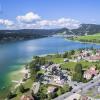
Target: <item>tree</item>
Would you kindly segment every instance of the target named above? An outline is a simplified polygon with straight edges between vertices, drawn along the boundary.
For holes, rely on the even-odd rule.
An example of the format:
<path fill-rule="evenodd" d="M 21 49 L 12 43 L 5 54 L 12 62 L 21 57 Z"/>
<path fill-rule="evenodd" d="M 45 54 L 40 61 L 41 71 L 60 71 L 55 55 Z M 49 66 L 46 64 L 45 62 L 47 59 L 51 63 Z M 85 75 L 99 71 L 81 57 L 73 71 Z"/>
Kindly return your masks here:
<path fill-rule="evenodd" d="M 82 65 L 80 64 L 76 64 L 74 71 L 73 78 L 74 81 L 81 82 L 83 77 L 81 76 L 83 76 L 82 69 Z"/>
<path fill-rule="evenodd" d="M 83 78 L 82 79 L 82 74 L 78 73 L 74 73 L 73 76 L 73 80 L 79 82 L 81 82 Z"/>
<path fill-rule="evenodd" d="M 32 69 L 36 66 L 36 65 L 35 61 L 31 61 L 29 64 L 29 68 Z"/>
<path fill-rule="evenodd" d="M 64 94 L 65 92 L 64 88 L 61 87 L 60 90 L 61 94 Z"/>
<path fill-rule="evenodd" d="M 45 85 L 41 85 L 38 92 L 36 98 L 37 96 L 37 100 L 45 100 L 47 97 L 47 93 L 46 95 L 47 91 L 47 86 Z"/>
<path fill-rule="evenodd" d="M 55 98 L 59 95 L 58 94 L 54 92 L 55 93 L 51 93 L 48 95 L 48 99 L 50 100 Z"/>
<path fill-rule="evenodd" d="M 25 88 L 24 87 L 22 84 L 20 84 L 19 89 L 20 92 L 23 93 L 25 92 Z"/>
<path fill-rule="evenodd" d="M 70 86 L 67 84 L 66 83 L 63 87 L 64 91 L 67 92 L 70 90 Z"/>
<path fill-rule="evenodd" d="M 75 53 L 75 50 L 71 50 L 70 53 L 72 55 L 76 54 Z"/>
<path fill-rule="evenodd" d="M 76 64 L 75 68 L 75 72 L 80 73 L 82 73 L 82 65 L 80 64 Z"/>
<path fill-rule="evenodd" d="M 96 54 L 96 49 L 93 49 L 93 54 Z"/>
<path fill-rule="evenodd" d="M 57 94 L 59 96 L 62 94 L 60 90 L 61 89 L 58 89 Z"/>
<path fill-rule="evenodd" d="M 63 58 L 67 58 L 68 56 L 68 52 L 66 52 L 63 54 Z"/>
<path fill-rule="evenodd" d="M 56 54 L 55 55 L 56 58 L 58 58 L 62 56 L 58 53 Z"/>
<path fill-rule="evenodd" d="M 42 65 L 43 65 L 47 62 L 46 61 L 45 57 L 41 57 L 39 60 L 39 64 Z"/>
<path fill-rule="evenodd" d="M 7 99 L 11 99 L 17 95 L 15 94 L 10 91 L 7 96 Z"/>
<path fill-rule="evenodd" d="M 7 96 L 8 99 L 11 99 L 13 95 L 11 91 L 10 91 Z"/>

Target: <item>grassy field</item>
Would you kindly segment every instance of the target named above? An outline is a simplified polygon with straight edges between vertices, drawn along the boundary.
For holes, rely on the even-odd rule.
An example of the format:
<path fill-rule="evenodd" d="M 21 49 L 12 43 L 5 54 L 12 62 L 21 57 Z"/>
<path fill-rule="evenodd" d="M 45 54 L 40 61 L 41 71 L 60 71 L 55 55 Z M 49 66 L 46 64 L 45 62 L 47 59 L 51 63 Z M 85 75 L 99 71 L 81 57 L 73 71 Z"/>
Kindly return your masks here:
<path fill-rule="evenodd" d="M 73 38 L 73 40 L 85 42 L 89 42 L 96 43 L 100 43 L 100 33 L 98 33 L 94 35 L 81 36 Z"/>
<path fill-rule="evenodd" d="M 51 62 L 52 61 L 55 63 L 61 64 L 61 67 L 64 69 L 70 69 L 72 72 L 74 70 L 75 66 L 77 63 L 78 62 L 64 62 L 64 58 L 53 58 L 55 57 L 51 58 Z M 78 63 L 82 64 L 84 70 L 85 69 L 86 69 L 93 65 L 97 64 L 95 63 L 85 61 L 81 61 Z"/>

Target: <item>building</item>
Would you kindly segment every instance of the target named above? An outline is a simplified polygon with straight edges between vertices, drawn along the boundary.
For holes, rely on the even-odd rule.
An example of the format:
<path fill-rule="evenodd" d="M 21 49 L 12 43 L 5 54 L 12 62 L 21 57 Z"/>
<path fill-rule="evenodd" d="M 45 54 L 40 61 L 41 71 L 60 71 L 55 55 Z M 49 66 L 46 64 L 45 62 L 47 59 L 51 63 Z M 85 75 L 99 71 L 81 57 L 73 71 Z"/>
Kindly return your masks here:
<path fill-rule="evenodd" d="M 84 76 L 83 77 L 88 80 L 92 78 L 92 77 L 97 75 L 98 73 L 98 69 L 97 71 L 95 66 L 91 66 L 93 67 L 89 67 L 91 68 L 89 69 L 88 70 L 84 72 Z"/>
<path fill-rule="evenodd" d="M 94 61 L 99 61 L 100 60 L 100 56 L 98 55 L 93 55 L 95 56 L 91 56 L 89 57 L 89 61 L 96 62 Z"/>
<path fill-rule="evenodd" d="M 57 84 L 63 85 L 64 83 L 64 79 L 63 79 L 59 76 L 54 76 L 54 82 Z"/>

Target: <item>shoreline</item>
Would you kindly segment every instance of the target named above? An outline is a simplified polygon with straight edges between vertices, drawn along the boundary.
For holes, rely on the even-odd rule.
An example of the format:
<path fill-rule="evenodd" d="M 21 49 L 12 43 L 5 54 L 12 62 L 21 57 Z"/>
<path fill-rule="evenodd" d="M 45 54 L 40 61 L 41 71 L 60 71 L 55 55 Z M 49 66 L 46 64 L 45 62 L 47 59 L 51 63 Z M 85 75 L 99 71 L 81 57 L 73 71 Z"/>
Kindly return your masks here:
<path fill-rule="evenodd" d="M 7 77 L 8 82 L 7 80 L 6 85 L 2 86 L 0 90 L 0 95 L 1 93 L 0 98 L 0 100 L 4 100 L 7 95 L 9 91 L 14 90 L 14 89 L 17 84 L 11 81 L 13 81 L 13 80 L 17 81 L 21 81 L 23 78 L 25 74 L 24 75 L 25 71 L 25 65 L 30 62 L 30 59 L 33 59 L 31 58 L 29 58 L 26 63 L 26 64 L 23 64 L 22 66 L 22 64 L 18 66 L 18 69 L 13 70 L 7 74 L 8 78 Z M 14 66 L 16 66 L 15 64 Z"/>
<path fill-rule="evenodd" d="M 90 42 L 84 42 L 77 40 L 76 40 L 64 39 L 66 40 L 74 42 L 82 43 L 86 44 L 84 43 L 89 44 L 91 44 L 100 45 L 100 43 L 96 43 Z"/>
<path fill-rule="evenodd" d="M 28 73 L 28 69 L 25 69 L 25 65 L 22 65 L 22 66 L 19 70 L 11 72 L 10 74 L 11 82 L 16 84 L 17 83 L 12 81 L 22 81 L 25 75 L 25 73 Z M 26 62 L 26 64 L 27 64 L 27 63 Z M 16 78 L 15 79 L 15 77 L 16 77 Z"/>
<path fill-rule="evenodd" d="M 1 88 L 0 91 L 2 94 L 0 95 L 0 99 L 3 99 L 7 96 L 8 92 L 8 91 L 13 90 L 17 87 L 18 83 L 14 82 L 11 81 L 17 81 L 22 82 L 23 78 L 24 78 L 25 74 L 27 71 L 25 68 L 25 65 L 29 63 L 32 59 L 32 57 L 31 57 L 27 60 L 26 64 L 21 65 L 17 66 L 20 67 L 16 70 L 12 71 L 9 73 L 8 74 L 8 78 L 9 82 L 5 83 L 8 85 L 6 87 L 6 85 Z M 42 57 L 47 55 L 49 54 L 44 54 L 40 55 L 36 55 Z M 49 55 L 53 55 L 55 54 L 51 54 Z M 4 92 L 2 92 L 3 89 Z M 5 95 L 5 93 L 6 93 L 6 94 Z"/>
<path fill-rule="evenodd" d="M 9 92 L 9 91 L 13 90 L 16 84 L 17 83 L 13 83 L 12 80 L 21 80 L 23 75 L 23 73 L 21 73 L 21 70 L 25 69 L 23 68 L 25 67 L 22 68 L 21 66 L 21 68 L 15 71 L 10 72 L 8 75 L 8 79 L 9 81 L 5 84 L 7 85 L 4 85 L 0 90 L 0 95 L 1 93 L 0 98 L 0 100 L 4 100 L 8 94 Z"/>

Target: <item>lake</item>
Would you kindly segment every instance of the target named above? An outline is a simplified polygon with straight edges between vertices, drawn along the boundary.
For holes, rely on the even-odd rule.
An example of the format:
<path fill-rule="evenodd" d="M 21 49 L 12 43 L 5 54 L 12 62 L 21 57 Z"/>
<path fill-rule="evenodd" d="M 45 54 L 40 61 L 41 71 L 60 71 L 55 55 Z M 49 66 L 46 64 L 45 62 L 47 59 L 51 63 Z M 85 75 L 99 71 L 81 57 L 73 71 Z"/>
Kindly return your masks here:
<path fill-rule="evenodd" d="M 3 87 L 9 87 L 9 86 L 11 82 L 11 80 L 9 78 L 9 73 L 10 73 L 17 70 L 21 68 L 21 66 L 28 62 L 28 60 L 32 58 L 32 56 L 37 55 L 41 55 L 55 53 L 59 52 L 61 53 L 67 50 L 77 49 L 82 48 L 89 47 L 100 48 L 100 45 L 92 44 L 86 43 L 88 44 L 77 42 L 66 40 L 64 38 L 60 37 L 46 37 L 48 38 L 43 38 L 39 39 L 31 40 L 16 42 L 4 43 L 0 44 L 0 88 L 2 91 Z"/>

